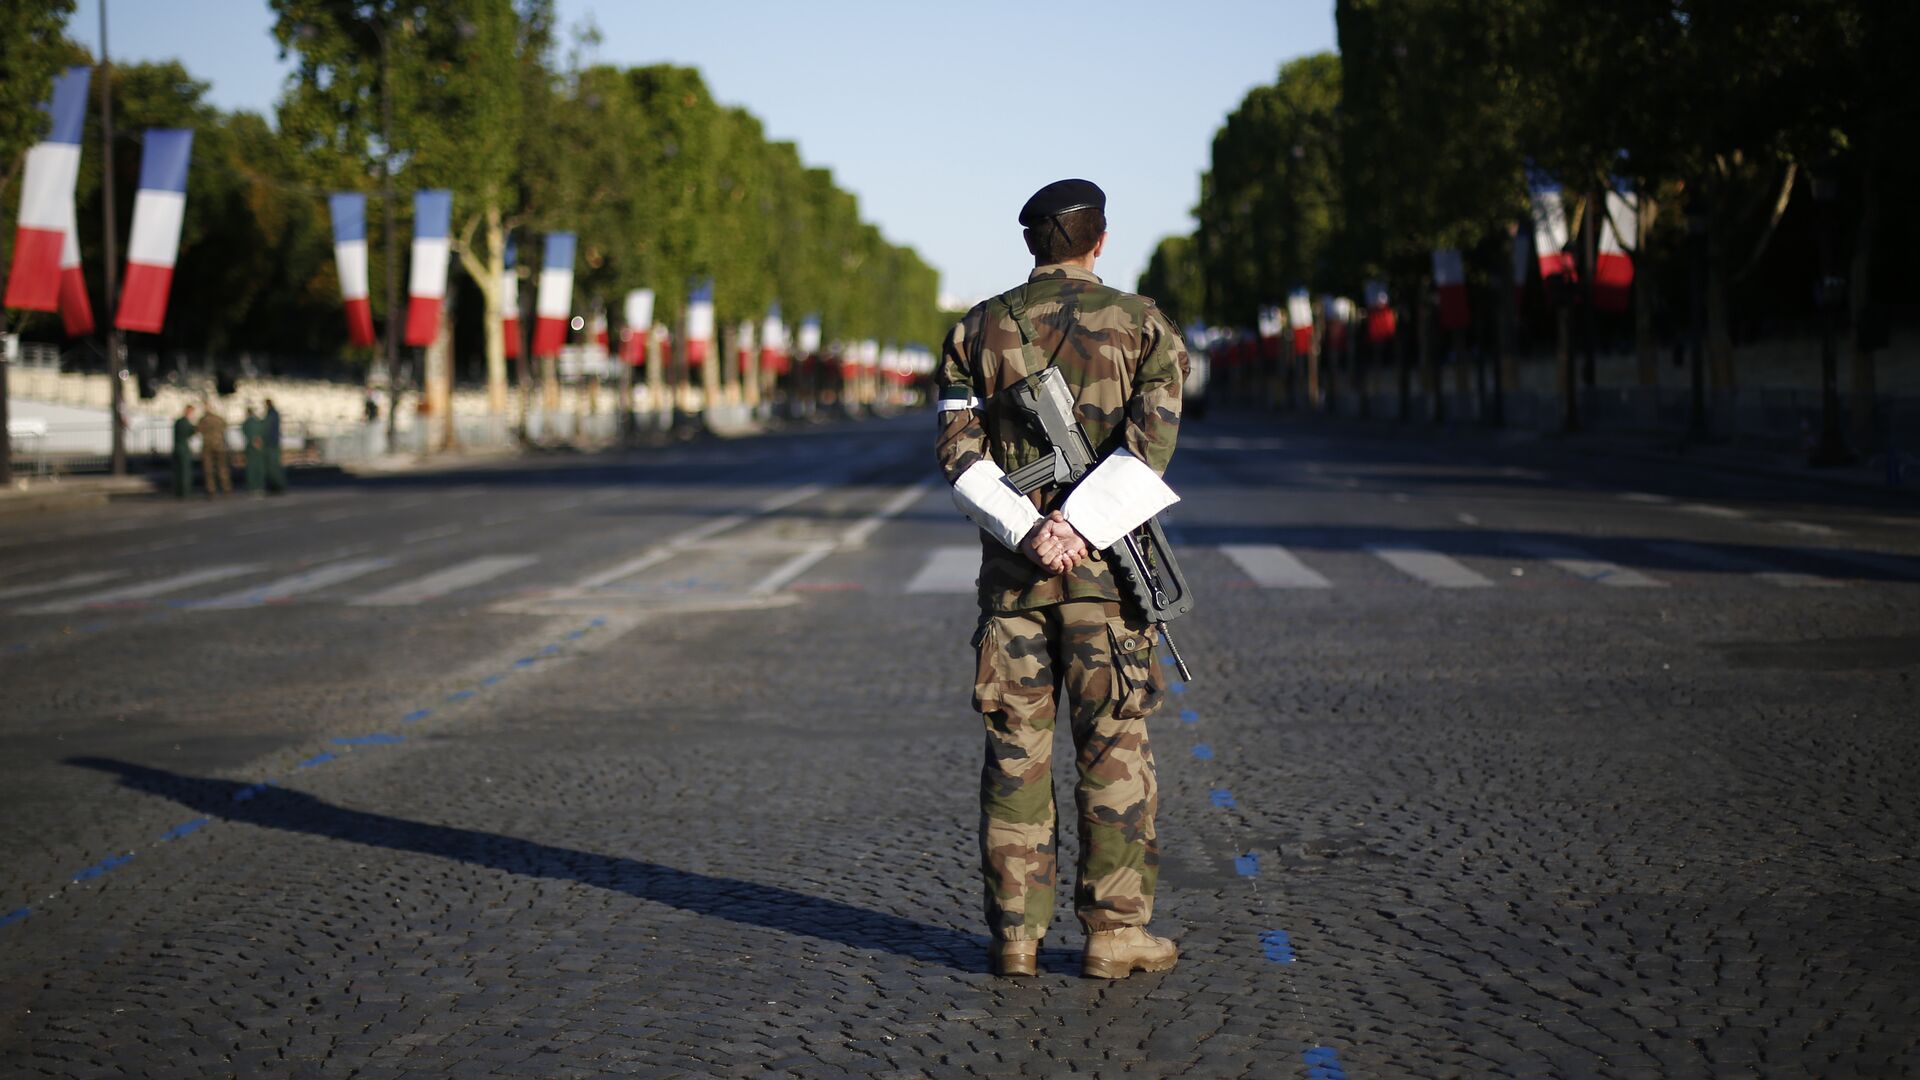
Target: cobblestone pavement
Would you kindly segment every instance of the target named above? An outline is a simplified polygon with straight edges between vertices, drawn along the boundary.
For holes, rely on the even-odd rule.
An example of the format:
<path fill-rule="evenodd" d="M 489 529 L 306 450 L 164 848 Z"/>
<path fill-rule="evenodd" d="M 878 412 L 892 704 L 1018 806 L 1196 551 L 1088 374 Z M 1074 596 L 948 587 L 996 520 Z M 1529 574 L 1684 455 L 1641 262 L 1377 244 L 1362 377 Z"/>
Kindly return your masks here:
<path fill-rule="evenodd" d="M 1165 862 L 1156 927 L 1182 942 L 1176 970 L 1109 983 L 1078 977 L 1078 929 L 1060 918 L 1034 980 L 986 975 L 973 855 L 980 728 L 968 711 L 971 535 L 931 476 L 925 415 L 896 421 L 612 456 L 343 484 L 264 502 L 126 504 L 0 528 L 0 821 L 0 1074 L 28 1076 L 482 1076 L 1883 1077 L 1920 1075 L 1920 733 L 1920 514 L 1896 500 L 1560 454 L 1233 418 L 1190 426 L 1171 477 L 1186 499 L 1169 517 L 1200 604 L 1176 629 L 1194 675 L 1155 719 Z"/>

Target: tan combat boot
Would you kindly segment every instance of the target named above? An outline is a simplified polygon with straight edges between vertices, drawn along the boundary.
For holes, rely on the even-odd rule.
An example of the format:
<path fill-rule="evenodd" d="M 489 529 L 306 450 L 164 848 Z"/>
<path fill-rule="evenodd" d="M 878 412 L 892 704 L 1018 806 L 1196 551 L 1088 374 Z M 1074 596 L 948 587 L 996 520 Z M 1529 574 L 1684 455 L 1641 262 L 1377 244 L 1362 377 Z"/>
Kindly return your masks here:
<path fill-rule="evenodd" d="M 1174 942 L 1150 934 L 1140 927 L 1126 927 L 1121 929 L 1090 932 L 1083 965 L 1083 975 L 1096 978 L 1117 979 L 1125 978 L 1135 971 L 1159 972 L 1173 969 L 1179 954 Z"/>
<path fill-rule="evenodd" d="M 994 974 L 1004 976 L 1031 976 L 1037 973 L 1037 955 L 1040 943 L 1038 939 L 997 941 L 990 947 L 990 960 Z"/>

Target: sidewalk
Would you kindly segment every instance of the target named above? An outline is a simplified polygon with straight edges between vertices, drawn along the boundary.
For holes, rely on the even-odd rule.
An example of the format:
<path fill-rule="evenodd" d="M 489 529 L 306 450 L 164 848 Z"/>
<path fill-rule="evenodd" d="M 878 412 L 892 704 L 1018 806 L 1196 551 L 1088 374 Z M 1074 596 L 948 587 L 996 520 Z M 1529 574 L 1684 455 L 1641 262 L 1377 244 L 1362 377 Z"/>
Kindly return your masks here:
<path fill-rule="evenodd" d="M 158 490 L 152 480 L 142 474 L 122 477 L 54 477 L 50 478 L 16 477 L 12 486 L 0 489 L 0 516 L 72 509 L 103 505 L 113 497 L 152 494 Z"/>

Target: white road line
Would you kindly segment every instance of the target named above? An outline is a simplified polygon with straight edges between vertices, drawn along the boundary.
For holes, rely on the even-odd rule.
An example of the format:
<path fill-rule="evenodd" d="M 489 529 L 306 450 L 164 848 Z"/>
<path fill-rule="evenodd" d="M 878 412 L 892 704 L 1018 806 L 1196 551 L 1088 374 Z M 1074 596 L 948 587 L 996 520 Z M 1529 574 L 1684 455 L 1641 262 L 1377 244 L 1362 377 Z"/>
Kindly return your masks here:
<path fill-rule="evenodd" d="M 523 568 L 539 561 L 535 555 L 496 555 L 480 557 L 368 595 L 351 602 L 356 606 L 408 606 L 439 598 L 457 590 L 474 586 Z"/>
<path fill-rule="evenodd" d="M 1481 521 L 1476 515 L 1466 512 L 1460 512 L 1455 515 L 1457 521 L 1463 524 L 1476 527 L 1480 525 Z"/>
<path fill-rule="evenodd" d="M 578 589 L 596 589 L 630 576 L 672 557 L 693 544 L 762 515 L 770 513 L 816 495 L 826 489 L 821 484 L 809 484 L 773 496 L 756 505 L 750 512 L 725 515 L 689 529 L 664 541 L 638 556 L 581 579 L 572 587 Z"/>
<path fill-rule="evenodd" d="M 1398 569 L 1432 586 L 1442 588 L 1469 588 L 1492 587 L 1492 581 L 1449 556 L 1417 547 L 1386 545 L 1368 545 L 1367 551 Z"/>
<path fill-rule="evenodd" d="M 1626 568 L 1612 562 L 1592 558 L 1575 548 L 1552 542 L 1520 539 L 1507 541 L 1508 546 L 1529 556 L 1549 563 L 1575 576 L 1592 583 L 1616 587 L 1667 587 L 1667 583 L 1632 569 Z"/>
<path fill-rule="evenodd" d="M 1323 589 L 1332 587 L 1329 580 L 1303 563 L 1286 548 L 1278 545 L 1223 545 L 1218 549 L 1237 565 L 1260 588 L 1298 588 Z"/>
<path fill-rule="evenodd" d="M 1920 580 L 1920 561 L 1883 553 L 1835 548 L 1823 548 L 1813 553 L 1822 558 L 1828 558 L 1887 573 L 1910 580 Z"/>
<path fill-rule="evenodd" d="M 30 585 L 24 585 L 0 590 L 0 600 L 9 600 L 85 586 L 124 576 L 127 571 L 119 570 L 109 570 L 80 573 L 58 580 Z"/>
<path fill-rule="evenodd" d="M 318 522 L 332 522 L 365 515 L 374 512 L 374 507 L 362 507 L 337 510 L 315 515 L 313 521 Z"/>
<path fill-rule="evenodd" d="M 330 564 L 257 587 L 243 590 L 188 605 L 196 609 L 229 609 L 281 602 L 377 571 L 393 564 L 393 559 L 369 558 Z"/>
<path fill-rule="evenodd" d="M 1784 520 L 1777 520 L 1769 523 L 1775 526 L 1806 535 L 1810 535 L 1827 537 L 1845 535 L 1841 530 L 1823 524 Z"/>
<path fill-rule="evenodd" d="M 137 601 L 207 583 L 258 572 L 264 568 L 257 564 L 233 564 L 190 571 L 138 585 L 99 592 L 50 604 L 22 609 L 24 613 L 32 614 L 73 612 L 98 607 L 105 607 Z"/>
<path fill-rule="evenodd" d="M 447 537 L 461 532 L 467 527 L 460 524 L 450 524 L 433 528 L 403 534 L 400 541 L 404 544 L 410 544 Z"/>
<path fill-rule="evenodd" d="M 963 546 L 943 546 L 932 549 L 921 568 L 905 587 L 906 593 L 974 593 L 977 589 L 977 581 L 980 565 L 980 548 L 978 544 Z"/>
<path fill-rule="evenodd" d="M 1764 582 L 1785 588 L 1838 587 L 1840 582 L 1816 575 L 1786 571 L 1758 560 L 1691 543 L 1676 541 L 1647 541 L 1646 545 L 1649 549 L 1692 564 L 1723 572 L 1749 575 Z"/>
<path fill-rule="evenodd" d="M 1686 512 L 1725 519 L 1742 519 L 1749 516 L 1747 512 L 1738 509 L 1706 504 L 1690 503 L 1678 505 L 1678 509 Z"/>
<path fill-rule="evenodd" d="M 925 495 L 932 485 L 924 480 L 904 488 L 877 511 L 848 529 L 839 540 L 839 547 L 846 548 L 863 546 L 877 529 L 889 519 L 903 512 Z"/>
<path fill-rule="evenodd" d="M 1618 496 L 1622 501 L 1645 504 L 1660 505 L 1673 503 L 1673 498 L 1664 495 L 1639 492 L 1626 492 Z"/>
<path fill-rule="evenodd" d="M 752 593 L 771 593 L 783 587 L 836 549 L 836 545 L 829 541 L 820 541 L 794 556 L 750 587 L 748 591 Z"/>

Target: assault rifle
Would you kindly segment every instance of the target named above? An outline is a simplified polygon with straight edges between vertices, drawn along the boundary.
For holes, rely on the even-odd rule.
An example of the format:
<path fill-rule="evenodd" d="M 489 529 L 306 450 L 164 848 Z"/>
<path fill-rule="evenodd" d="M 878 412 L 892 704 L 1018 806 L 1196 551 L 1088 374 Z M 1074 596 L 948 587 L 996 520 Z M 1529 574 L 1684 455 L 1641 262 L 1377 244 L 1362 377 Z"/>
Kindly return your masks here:
<path fill-rule="evenodd" d="M 1079 424 L 1073 418 L 1074 402 L 1060 369 L 1050 366 L 1006 388 L 1002 393 L 1013 416 L 1042 440 L 1048 454 L 1008 475 L 1008 482 L 1023 495 L 1048 485 L 1066 487 L 1077 483 L 1100 462 Z M 1192 609 L 1192 598 L 1158 518 L 1149 518 L 1105 551 L 1125 591 L 1150 621 L 1160 627 L 1161 636 L 1184 681 L 1192 678 L 1165 624 Z"/>

